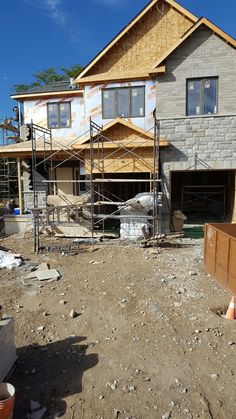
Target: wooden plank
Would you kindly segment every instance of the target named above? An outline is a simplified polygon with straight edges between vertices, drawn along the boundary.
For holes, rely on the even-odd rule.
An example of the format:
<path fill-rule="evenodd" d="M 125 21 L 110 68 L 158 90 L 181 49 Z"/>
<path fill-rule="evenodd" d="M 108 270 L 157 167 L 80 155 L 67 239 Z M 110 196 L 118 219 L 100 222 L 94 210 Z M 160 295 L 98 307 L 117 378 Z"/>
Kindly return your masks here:
<path fill-rule="evenodd" d="M 223 234 L 218 233 L 217 236 L 216 248 L 215 265 L 215 275 L 222 286 L 227 287 L 227 276 L 228 262 L 229 242 L 230 240 L 228 236 Z"/>
<path fill-rule="evenodd" d="M 204 243 L 205 247 L 204 252 L 204 267 L 206 272 L 214 276 L 220 284 L 229 290 L 234 294 L 236 294 L 236 260 L 235 256 L 236 252 L 236 225 L 230 224 L 207 224 L 205 227 L 205 239 Z"/>
<path fill-rule="evenodd" d="M 230 247 L 228 263 L 228 270 L 227 287 L 235 296 L 236 294 L 236 256 L 235 258 L 236 252 L 236 240 L 231 238 L 230 239 Z"/>

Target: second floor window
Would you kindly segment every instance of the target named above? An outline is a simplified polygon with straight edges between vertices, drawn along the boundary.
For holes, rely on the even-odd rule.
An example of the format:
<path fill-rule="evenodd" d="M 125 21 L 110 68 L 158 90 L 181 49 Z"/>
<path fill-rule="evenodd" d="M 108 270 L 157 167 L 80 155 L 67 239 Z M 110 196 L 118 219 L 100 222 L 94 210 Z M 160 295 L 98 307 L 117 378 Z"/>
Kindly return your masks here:
<path fill-rule="evenodd" d="M 145 86 L 136 86 L 138 87 L 133 87 L 111 88 L 102 90 L 102 117 L 105 119 L 111 119 L 117 117 L 143 117 L 145 114 Z"/>
<path fill-rule="evenodd" d="M 210 78 L 194 79 L 187 79 L 187 116 L 196 115 L 200 115 L 217 114 L 217 100 L 218 82 L 218 78 L 214 77 Z"/>
<path fill-rule="evenodd" d="M 48 103 L 48 110 L 47 108 L 48 116 L 48 127 L 51 128 L 67 128 L 71 126 L 71 103 L 69 102 L 56 102 L 54 103 Z"/>

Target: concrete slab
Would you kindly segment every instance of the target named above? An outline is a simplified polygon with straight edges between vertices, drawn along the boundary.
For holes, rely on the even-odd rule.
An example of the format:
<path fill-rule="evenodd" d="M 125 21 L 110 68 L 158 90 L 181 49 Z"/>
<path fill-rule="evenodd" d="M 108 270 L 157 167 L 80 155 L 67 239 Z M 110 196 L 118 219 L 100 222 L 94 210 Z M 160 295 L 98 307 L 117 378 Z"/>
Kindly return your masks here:
<path fill-rule="evenodd" d="M 60 273 L 55 269 L 49 269 L 45 270 L 37 270 L 36 272 L 37 278 L 39 281 L 52 280 L 56 280 L 60 277 Z"/>

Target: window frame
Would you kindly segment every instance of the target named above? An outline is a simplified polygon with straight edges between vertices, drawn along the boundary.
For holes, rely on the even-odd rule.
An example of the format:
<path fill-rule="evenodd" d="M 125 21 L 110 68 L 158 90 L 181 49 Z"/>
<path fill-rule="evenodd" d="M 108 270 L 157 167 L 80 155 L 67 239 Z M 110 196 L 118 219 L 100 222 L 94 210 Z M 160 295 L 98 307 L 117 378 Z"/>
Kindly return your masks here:
<path fill-rule="evenodd" d="M 47 125 L 49 129 L 63 129 L 71 128 L 72 124 L 71 115 L 71 101 L 65 101 L 61 102 L 48 102 L 47 105 Z M 64 105 L 65 104 L 69 104 L 69 122 L 70 122 L 68 126 L 61 126 L 60 119 L 60 105 Z M 58 126 L 54 127 L 50 127 L 49 120 L 49 106 L 52 105 L 57 105 L 57 117 L 59 124 Z"/>
<path fill-rule="evenodd" d="M 126 86 L 118 87 L 104 88 L 101 90 L 102 96 L 102 119 L 124 118 L 141 118 L 145 117 L 145 110 L 146 112 L 145 105 L 145 85 L 136 86 Z M 118 91 L 124 89 L 129 89 L 129 115 L 127 116 L 122 116 L 118 115 Z M 132 115 L 132 90 L 134 89 L 142 89 L 143 91 L 143 115 L 135 115 L 137 116 Z M 112 91 L 112 90 L 116 92 L 115 97 L 115 109 L 116 111 L 114 116 L 110 117 L 108 117 L 104 116 L 104 92 L 108 91 Z"/>
<path fill-rule="evenodd" d="M 186 116 L 192 117 L 205 116 L 210 116 L 217 115 L 218 113 L 218 100 L 219 80 L 219 76 L 211 76 L 209 77 L 205 77 L 187 78 L 186 81 Z M 188 83 L 190 82 L 194 82 L 196 81 L 200 81 L 200 113 L 198 114 L 189 114 L 188 111 L 188 105 L 189 101 L 188 94 Z M 216 82 L 216 99 L 215 104 L 216 108 L 216 112 L 212 113 L 204 113 L 205 102 L 204 89 L 204 83 L 208 80 L 215 80 Z"/>

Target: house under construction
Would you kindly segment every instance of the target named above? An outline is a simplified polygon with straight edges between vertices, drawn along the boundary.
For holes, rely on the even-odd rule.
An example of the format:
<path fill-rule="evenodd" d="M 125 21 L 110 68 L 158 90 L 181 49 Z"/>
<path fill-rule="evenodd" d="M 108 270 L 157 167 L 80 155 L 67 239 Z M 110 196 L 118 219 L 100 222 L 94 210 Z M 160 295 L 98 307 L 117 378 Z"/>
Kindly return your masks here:
<path fill-rule="evenodd" d="M 236 105 L 233 95 L 236 85 L 236 41 L 208 20 L 196 17 L 173 0 L 152 0 L 85 68 L 75 80 L 55 83 L 12 95 L 23 110 L 23 120 L 20 129 L 20 142 L 0 147 L 0 153 L 3 158 L 16 158 L 21 166 L 21 175 L 18 180 L 21 212 L 31 210 L 34 215 L 34 230 L 37 238 L 41 227 L 47 229 L 49 225 L 60 234 L 59 225 L 66 224 L 71 235 L 76 223 L 81 229 L 79 234 L 84 235 L 118 231 L 128 230 L 131 237 L 136 226 L 143 229 L 143 235 L 167 232 L 171 227 L 171 213 L 176 210 L 184 211 L 191 222 L 220 221 L 235 221 L 236 211 L 235 177 L 236 163 Z M 140 194 L 135 200 L 131 201 L 138 193 L 148 194 L 152 202 L 145 211 L 140 202 Z M 36 239 L 36 250 L 40 247 Z"/>

